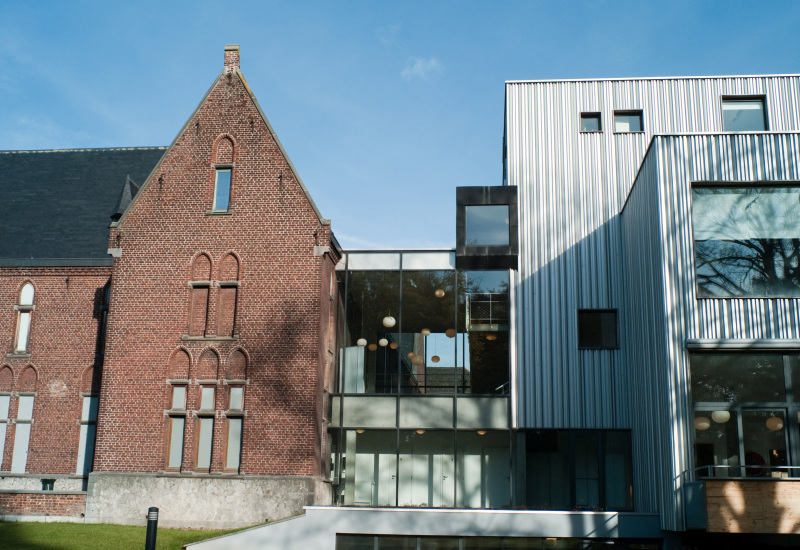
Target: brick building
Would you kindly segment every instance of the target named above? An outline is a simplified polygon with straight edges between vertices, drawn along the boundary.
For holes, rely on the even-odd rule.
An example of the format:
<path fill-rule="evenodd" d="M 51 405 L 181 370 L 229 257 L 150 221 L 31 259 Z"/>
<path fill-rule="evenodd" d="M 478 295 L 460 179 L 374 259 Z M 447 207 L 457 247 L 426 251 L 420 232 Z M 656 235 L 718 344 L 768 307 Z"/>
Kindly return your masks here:
<path fill-rule="evenodd" d="M 293 515 L 306 504 L 329 501 L 329 485 L 324 483 L 326 431 L 323 423 L 332 354 L 333 269 L 339 257 L 338 246 L 240 72 L 238 46 L 229 46 L 223 70 L 169 148 L 14 152 L 0 154 L 4 194 L 22 182 L 25 194 L 14 213 L 3 221 L 3 244 L 0 253 L 0 295 L 8 313 L 1 321 L 7 349 L 0 374 L 0 451 L 0 516 L 85 515 L 87 520 L 140 524 L 147 506 L 160 506 L 162 524 L 241 525 Z"/>

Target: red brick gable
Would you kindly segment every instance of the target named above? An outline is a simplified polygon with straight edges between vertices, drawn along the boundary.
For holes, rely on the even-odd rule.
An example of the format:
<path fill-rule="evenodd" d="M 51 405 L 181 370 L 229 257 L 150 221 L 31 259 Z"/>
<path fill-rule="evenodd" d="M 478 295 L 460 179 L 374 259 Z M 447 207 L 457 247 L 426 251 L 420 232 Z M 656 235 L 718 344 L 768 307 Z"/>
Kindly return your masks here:
<path fill-rule="evenodd" d="M 328 221 L 322 219 L 250 92 L 237 67 L 220 75 L 117 225 L 111 229 L 109 247 L 121 249 L 113 268 L 109 322 L 99 413 L 95 471 L 154 472 L 165 470 L 168 452 L 171 373 L 184 371 L 185 356 L 189 361 L 182 471 L 196 469 L 199 421 L 193 412 L 200 408 L 201 388 L 197 381 L 210 385 L 208 358 L 214 357 L 215 403 L 211 472 L 222 472 L 227 432 L 225 372 L 246 372 L 241 473 L 269 475 L 319 475 L 322 462 L 322 374 L 331 360 L 329 334 L 320 330 L 329 316 L 328 276 L 337 258 L 314 249 L 331 245 Z M 221 164 L 232 171 L 229 210 L 213 213 L 216 168 Z M 209 265 L 197 271 L 196 259 L 204 255 Z"/>

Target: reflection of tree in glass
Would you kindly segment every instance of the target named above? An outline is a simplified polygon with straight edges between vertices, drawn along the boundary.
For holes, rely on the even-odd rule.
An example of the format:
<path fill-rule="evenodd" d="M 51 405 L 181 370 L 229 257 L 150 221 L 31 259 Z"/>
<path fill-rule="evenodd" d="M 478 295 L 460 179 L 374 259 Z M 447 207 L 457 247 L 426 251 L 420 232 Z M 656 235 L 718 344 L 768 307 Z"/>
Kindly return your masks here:
<path fill-rule="evenodd" d="M 704 297 L 727 296 L 800 296 L 800 239 L 752 239 L 728 241 L 697 241 L 695 247 L 699 296 Z"/>
<path fill-rule="evenodd" d="M 703 297 L 726 296 L 800 296 L 800 189 L 794 188 L 694 188 L 694 215 L 696 269 L 699 295 Z"/>
<path fill-rule="evenodd" d="M 781 402 L 785 400 L 785 386 L 783 372 L 782 355 L 716 354 L 697 354 L 692 357 L 691 365 L 692 377 L 692 398 L 694 402 L 720 402 L 731 403 L 754 402 Z"/>

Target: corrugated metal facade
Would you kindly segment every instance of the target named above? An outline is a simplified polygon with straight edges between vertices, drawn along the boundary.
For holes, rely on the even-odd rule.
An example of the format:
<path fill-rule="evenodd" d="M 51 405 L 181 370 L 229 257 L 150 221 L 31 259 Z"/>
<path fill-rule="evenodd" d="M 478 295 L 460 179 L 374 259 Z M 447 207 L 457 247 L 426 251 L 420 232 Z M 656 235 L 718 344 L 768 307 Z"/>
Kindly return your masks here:
<path fill-rule="evenodd" d="M 797 181 L 800 177 L 800 134 L 782 134 L 655 136 L 622 215 L 625 272 L 625 293 L 620 313 L 628 322 L 621 357 L 629 371 L 632 410 L 639 411 L 632 418 L 639 465 L 637 484 L 657 500 L 666 529 L 680 528 L 681 473 L 692 468 L 691 438 L 694 431 L 689 393 L 689 359 L 686 340 L 745 340 L 740 349 L 750 347 L 754 341 L 800 339 L 800 298 L 701 299 L 697 298 L 691 215 L 691 191 L 693 182 L 735 182 L 753 183 Z M 652 506 L 653 502 L 643 502 L 643 506 Z"/>
<path fill-rule="evenodd" d="M 798 300 L 695 300 L 690 210 L 690 182 L 699 180 L 728 181 L 788 180 L 798 178 L 797 136 L 773 134 L 663 137 L 654 140 L 644 163 L 644 156 L 654 134 L 722 132 L 721 97 L 736 95 L 763 95 L 766 99 L 768 127 L 774 133 L 800 130 L 800 76 L 782 76 L 539 82 L 513 82 L 506 85 L 506 171 L 508 184 L 519 186 L 520 262 L 517 285 L 518 423 L 520 427 L 633 428 L 636 509 L 645 513 L 664 509 L 664 528 L 679 529 L 677 476 L 688 467 L 689 441 L 685 431 L 688 412 L 685 338 L 798 338 Z M 618 309 L 621 350 L 577 350 L 577 310 L 583 308 Z M 614 110 L 642 110 L 644 131 L 639 133 L 613 133 Z M 580 112 L 601 112 L 603 132 L 580 133 Z M 630 193 L 638 172 L 637 189 Z"/>

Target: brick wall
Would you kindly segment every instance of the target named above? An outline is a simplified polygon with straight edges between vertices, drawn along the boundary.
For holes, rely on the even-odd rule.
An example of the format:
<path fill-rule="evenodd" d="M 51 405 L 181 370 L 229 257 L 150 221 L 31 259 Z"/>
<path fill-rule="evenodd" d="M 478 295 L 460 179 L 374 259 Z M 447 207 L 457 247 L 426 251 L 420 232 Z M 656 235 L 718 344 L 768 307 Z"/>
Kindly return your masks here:
<path fill-rule="evenodd" d="M 77 517 L 84 513 L 86 502 L 86 494 L 57 494 L 35 493 L 0 493 L 0 515 L 42 516 L 46 515 L 55 516 Z"/>
<path fill-rule="evenodd" d="M 218 379 L 211 473 L 222 472 L 227 431 L 225 378 L 235 355 L 247 359 L 241 473 L 267 475 L 319 475 L 322 470 L 322 417 L 323 373 L 332 360 L 332 346 L 327 329 L 330 306 L 328 274 L 336 260 L 330 254 L 314 255 L 314 246 L 329 246 L 330 228 L 317 214 L 252 99 L 239 72 L 226 70 L 220 75 L 118 225 L 110 231 L 110 245 L 123 250 L 114 264 L 107 343 L 99 416 L 95 470 L 103 472 L 156 472 L 166 469 L 169 419 L 163 412 L 170 406 L 169 378 L 188 378 L 186 427 L 182 471 L 196 470 L 198 420 L 191 412 L 199 407 L 200 389 L 197 380 Z M 224 213 L 210 213 L 214 201 L 215 163 L 233 167 L 230 209 Z M 188 354 L 184 373 L 169 374 L 170 359 L 176 354 Z M 229 257 L 238 261 L 238 286 L 220 286 L 220 281 L 229 281 Z M 202 254 L 210 260 L 207 278 L 190 285 L 204 269 L 193 269 Z"/>
<path fill-rule="evenodd" d="M 3 351 L 0 361 L 0 392 L 11 392 L 9 418 L 16 418 L 19 400 L 17 391 L 35 391 L 33 415 L 26 471 L 35 474 L 72 474 L 76 470 L 80 428 L 77 423 L 81 416 L 82 404 L 81 392 L 91 390 L 93 381 L 98 389 L 100 369 L 94 369 L 96 352 L 100 351 L 99 344 L 104 288 L 110 277 L 111 268 L 0 268 L 0 347 Z M 13 307 L 19 303 L 20 291 L 27 281 L 34 285 L 34 309 L 31 314 L 30 334 L 27 354 L 15 354 L 14 346 L 19 314 Z M 0 459 L 0 471 L 10 471 L 16 424 L 8 423 L 3 455 Z"/>

